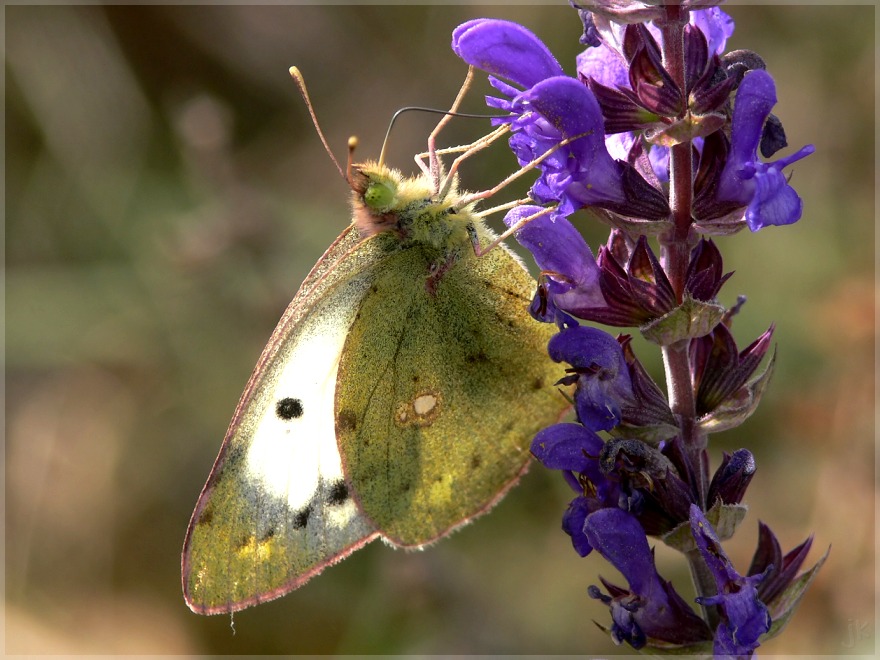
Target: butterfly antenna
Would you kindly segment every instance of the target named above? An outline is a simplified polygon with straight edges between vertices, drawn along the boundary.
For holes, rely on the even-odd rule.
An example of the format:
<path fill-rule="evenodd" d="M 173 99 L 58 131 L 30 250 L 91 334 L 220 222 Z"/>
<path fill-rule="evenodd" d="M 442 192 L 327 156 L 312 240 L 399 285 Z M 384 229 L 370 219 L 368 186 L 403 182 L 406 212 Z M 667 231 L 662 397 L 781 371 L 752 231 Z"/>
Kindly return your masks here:
<path fill-rule="evenodd" d="M 503 114 L 496 115 L 476 113 L 466 113 L 454 112 L 435 108 L 416 106 L 408 106 L 399 109 L 393 115 L 386 133 L 379 159 L 379 164 L 383 163 L 392 128 L 399 116 L 406 112 L 415 111 L 444 115 L 451 117 L 458 117 L 482 119 L 507 118 L 509 114 Z M 435 158 L 437 153 L 449 153 L 453 151 L 459 151 L 463 150 L 454 148 L 450 151 L 444 150 L 434 150 Z M 431 155 L 427 152 L 418 156 L 426 156 Z"/>
<path fill-rule="evenodd" d="M 317 133 L 327 153 L 336 167 L 340 174 L 347 182 L 351 183 L 351 162 L 354 147 L 351 140 L 354 139 L 355 146 L 357 142 L 354 138 L 349 140 L 349 158 L 347 172 L 342 169 L 338 161 L 334 155 L 320 127 L 309 96 L 303 76 L 297 67 L 293 66 L 289 68 L 289 72 L 294 81 L 307 108 Z"/>

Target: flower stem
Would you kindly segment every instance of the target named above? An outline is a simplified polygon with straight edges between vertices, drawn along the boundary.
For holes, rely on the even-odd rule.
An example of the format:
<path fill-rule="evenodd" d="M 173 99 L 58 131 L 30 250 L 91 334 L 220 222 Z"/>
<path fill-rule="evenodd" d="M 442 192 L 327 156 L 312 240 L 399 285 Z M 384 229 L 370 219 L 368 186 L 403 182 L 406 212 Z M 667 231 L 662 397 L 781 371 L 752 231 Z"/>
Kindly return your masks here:
<path fill-rule="evenodd" d="M 682 302 L 689 256 L 694 239 L 691 228 L 691 215 L 693 200 L 693 169 L 690 140 L 671 147 L 670 152 L 670 203 L 674 225 L 672 230 L 661 238 L 665 269 L 678 301 Z M 664 66 L 682 91 L 682 100 L 686 104 L 685 84 L 684 28 L 689 15 L 676 4 L 666 6 L 667 20 L 659 26 L 663 35 L 663 54 Z M 683 107 L 682 116 L 688 111 Z"/>
<path fill-rule="evenodd" d="M 696 401 L 690 374 L 689 353 L 689 339 L 662 348 L 670 406 L 679 423 L 683 452 L 690 466 L 695 497 L 703 510 L 707 507 L 708 473 L 707 437 L 696 425 Z M 693 182 L 692 146 L 690 141 L 685 141 L 670 148 L 670 207 L 672 211 L 673 228 L 660 238 L 663 264 L 679 304 L 683 300 L 690 254 L 695 238 L 692 228 Z M 685 79 L 684 28 L 689 18 L 688 11 L 682 9 L 678 2 L 665 3 L 666 19 L 658 23 L 663 39 L 662 51 L 664 66 L 682 91 L 683 105 L 686 105 Z M 697 593 L 701 596 L 715 595 L 716 590 L 715 582 L 700 552 L 693 551 L 686 554 Z M 713 628 L 717 625 L 718 613 L 715 607 L 703 607 L 704 617 Z M 681 107 L 682 118 L 687 113 L 687 107 Z"/>
<path fill-rule="evenodd" d="M 671 147 L 670 162 L 670 205 L 675 226 L 661 238 L 662 254 L 665 270 L 679 302 L 683 299 L 688 265 L 692 241 L 691 214 L 693 199 L 693 170 L 690 140 Z M 682 442 L 696 481 L 694 488 L 700 504 L 705 508 L 708 483 L 708 468 L 705 452 L 707 441 L 705 434 L 699 432 L 695 426 L 696 408 L 695 396 L 691 382 L 688 350 L 689 341 L 685 340 L 663 348 L 670 407 L 679 420 L 682 436 Z M 663 53 L 664 65 L 679 86 L 684 98 L 685 82 L 684 30 L 689 15 L 677 4 L 666 4 L 667 19 L 659 26 L 663 35 Z M 688 111 L 682 108 L 682 116 Z"/>

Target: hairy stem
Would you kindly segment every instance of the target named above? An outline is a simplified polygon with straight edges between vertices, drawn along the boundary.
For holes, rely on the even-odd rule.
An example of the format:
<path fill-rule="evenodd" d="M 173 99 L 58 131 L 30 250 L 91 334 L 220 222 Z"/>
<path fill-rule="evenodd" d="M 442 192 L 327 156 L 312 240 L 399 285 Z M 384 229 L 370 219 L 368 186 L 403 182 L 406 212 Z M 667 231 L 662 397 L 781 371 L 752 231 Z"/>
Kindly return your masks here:
<path fill-rule="evenodd" d="M 707 435 L 698 430 L 696 424 L 696 401 L 690 374 L 688 339 L 663 348 L 663 355 L 670 406 L 679 423 L 684 453 L 690 466 L 695 494 L 701 507 L 705 509 L 708 489 L 708 474 Z M 672 212 L 673 228 L 661 238 L 663 265 L 679 303 L 683 300 L 690 252 L 695 238 L 692 231 L 693 179 L 692 145 L 689 140 L 670 148 L 670 205 Z M 690 15 L 673 0 L 666 5 L 666 20 L 659 24 L 663 39 L 662 51 L 664 66 L 683 93 L 683 105 L 686 104 L 685 78 L 684 28 Z M 701 554 L 692 550 L 687 556 L 697 594 L 701 596 L 713 595 L 716 591 L 715 582 Z M 719 620 L 716 607 L 703 607 L 704 616 L 713 629 Z M 681 117 L 687 112 L 686 106 L 681 108 Z"/>

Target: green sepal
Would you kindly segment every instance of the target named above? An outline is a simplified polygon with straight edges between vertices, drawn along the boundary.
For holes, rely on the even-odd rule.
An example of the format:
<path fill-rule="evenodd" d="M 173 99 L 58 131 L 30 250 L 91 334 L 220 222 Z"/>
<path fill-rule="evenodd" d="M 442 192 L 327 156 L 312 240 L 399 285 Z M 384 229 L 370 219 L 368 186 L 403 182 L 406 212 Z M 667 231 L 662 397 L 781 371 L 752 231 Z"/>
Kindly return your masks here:
<path fill-rule="evenodd" d="M 706 640 L 698 643 L 686 645 L 676 645 L 649 637 L 642 651 L 651 655 L 664 656 L 687 656 L 691 658 L 713 658 L 713 640 Z"/>
<path fill-rule="evenodd" d="M 706 512 L 705 516 L 714 529 L 720 541 L 726 540 L 732 537 L 740 523 L 744 520 L 748 507 L 743 504 L 725 504 L 719 500 Z M 687 553 L 697 549 L 696 543 L 693 537 L 690 521 L 684 521 L 669 532 L 659 538 L 668 546 L 683 553 Z"/>
<path fill-rule="evenodd" d="M 801 574 L 783 591 L 770 602 L 765 604 L 770 614 L 772 622 L 769 631 L 761 636 L 761 642 L 766 641 L 775 637 L 783 630 L 799 605 L 801 599 L 814 578 L 826 560 L 830 552 L 830 547 L 813 567 Z"/>
<path fill-rule="evenodd" d="M 632 236 L 644 235 L 649 236 L 659 236 L 670 231 L 674 225 L 670 220 L 645 220 L 626 217 L 598 207 L 590 207 L 584 210 L 595 218 L 614 229 L 619 229 Z"/>
<path fill-rule="evenodd" d="M 771 378 L 775 364 L 776 353 L 775 349 L 764 371 L 747 383 L 715 409 L 697 420 L 697 425 L 700 431 L 708 434 L 712 434 L 731 429 L 738 426 L 751 416 L 759 404 L 765 390 Z"/>
<path fill-rule="evenodd" d="M 692 140 L 698 137 L 705 137 L 722 127 L 726 121 L 726 117 L 719 113 L 708 113 L 704 115 L 697 115 L 689 113 L 684 118 L 658 130 L 645 130 L 645 137 L 648 142 L 661 146 L 670 147 Z"/>
<path fill-rule="evenodd" d="M 701 337 L 712 331 L 721 321 L 725 311 L 721 305 L 697 300 L 685 294 L 682 304 L 661 317 L 644 325 L 640 329 L 642 335 L 648 340 L 661 346 L 669 346 L 683 340 Z"/>
<path fill-rule="evenodd" d="M 697 219 L 692 226 L 692 231 L 707 236 L 729 236 L 737 233 L 748 226 L 745 220 L 745 207 L 741 207 L 723 216 L 707 220 Z"/>
<path fill-rule="evenodd" d="M 652 446 L 656 446 L 661 442 L 669 439 L 677 435 L 680 431 L 679 427 L 672 424 L 661 423 L 639 426 L 631 425 L 621 422 L 608 433 L 615 438 L 631 438 L 639 440 Z"/>

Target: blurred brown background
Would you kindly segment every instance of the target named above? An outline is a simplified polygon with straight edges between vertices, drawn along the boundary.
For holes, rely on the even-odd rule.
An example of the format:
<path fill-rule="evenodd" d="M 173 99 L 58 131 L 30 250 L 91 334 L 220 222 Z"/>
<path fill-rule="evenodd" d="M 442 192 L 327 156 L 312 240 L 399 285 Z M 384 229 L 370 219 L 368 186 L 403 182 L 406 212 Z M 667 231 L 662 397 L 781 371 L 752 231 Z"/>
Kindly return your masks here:
<path fill-rule="evenodd" d="M 449 106 L 466 70 L 449 49 L 450 31 L 463 20 L 485 15 L 519 20 L 543 38 L 571 74 L 581 27 L 568 6 L 464 6 L 202 7 L 6 7 L 6 651 L 12 653 L 622 653 L 590 621 L 608 622 L 607 609 L 586 597 L 587 586 L 615 573 L 599 557 L 577 558 L 558 523 L 571 494 L 557 477 L 537 466 L 492 514 L 423 553 L 398 553 L 376 542 L 284 599 L 234 615 L 235 635 L 228 617 L 201 618 L 187 610 L 180 593 L 179 554 L 186 525 L 242 388 L 277 319 L 313 262 L 348 221 L 347 191 L 321 147 L 286 69 L 296 63 L 306 76 L 317 113 L 338 156 L 351 133 L 361 137 L 360 158 L 376 157 L 390 115 L 402 105 Z M 794 182 L 806 204 L 800 224 L 719 240 L 727 268 L 737 271 L 722 293 L 728 305 L 742 292 L 750 299 L 734 330 L 742 348 L 774 321 L 779 354 L 776 376 L 762 406 L 746 426 L 713 438 L 713 450 L 751 448 L 760 467 L 749 493 L 750 515 L 728 551 L 742 571 L 752 558 L 758 518 L 771 524 L 786 551 L 815 531 L 811 564 L 833 543 L 829 561 L 784 635 L 761 648 L 761 653 L 870 653 L 875 644 L 874 615 L 874 7 L 731 6 L 738 28 L 728 48 L 751 48 L 763 55 L 780 88 L 777 108 L 794 149 L 813 141 L 818 153 L 794 167 Z M 407 115 L 393 135 L 388 161 L 408 172 L 436 117 Z M 469 189 L 486 188 L 515 166 L 503 145 L 466 163 L 462 178 Z M 682 563 L 663 547 L 656 549 L 662 573 L 691 595 Z M 442 137 L 445 145 L 470 141 L 484 131 L 484 123 L 458 119 Z M 583 229 L 594 248 L 606 237 L 601 226 Z M 464 109 L 482 111 L 482 84 Z M 662 383 L 659 361 L 642 354 Z"/>

